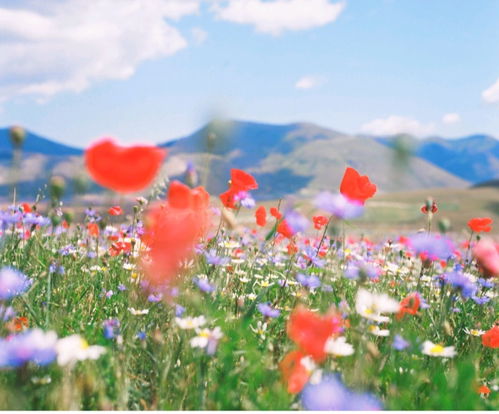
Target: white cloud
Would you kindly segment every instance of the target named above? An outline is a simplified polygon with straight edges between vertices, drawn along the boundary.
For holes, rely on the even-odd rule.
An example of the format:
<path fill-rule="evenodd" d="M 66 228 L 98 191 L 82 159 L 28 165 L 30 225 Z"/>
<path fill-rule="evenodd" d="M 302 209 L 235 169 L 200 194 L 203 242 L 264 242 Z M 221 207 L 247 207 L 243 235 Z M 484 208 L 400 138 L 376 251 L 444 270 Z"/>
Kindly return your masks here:
<path fill-rule="evenodd" d="M 458 123 L 461 119 L 459 114 L 455 113 L 446 113 L 442 118 L 442 122 L 445 124 L 453 124 Z"/>
<path fill-rule="evenodd" d="M 305 90 L 314 88 L 320 86 L 324 81 L 322 78 L 314 76 L 305 76 L 301 78 L 295 83 L 295 88 Z"/>
<path fill-rule="evenodd" d="M 248 24 L 253 25 L 258 32 L 274 35 L 278 35 L 287 30 L 292 31 L 308 29 L 325 25 L 336 20 L 344 8 L 345 4 L 344 2 L 333 3 L 329 0 L 275 0 L 271 1 L 257 0 L 228 0 L 224 6 L 218 4 L 214 5 L 213 9 L 219 19 L 241 24 Z"/>
<path fill-rule="evenodd" d="M 407 117 L 392 115 L 385 118 L 379 118 L 365 124 L 361 128 L 362 132 L 375 135 L 393 135 L 401 133 L 406 133 L 418 136 L 422 136 L 430 134 L 434 131 L 434 123 L 427 124 L 423 124 L 416 120 Z"/>
<path fill-rule="evenodd" d="M 198 27 L 195 27 L 191 29 L 191 31 L 192 39 L 196 45 L 200 45 L 204 43 L 208 37 L 208 33 L 203 29 Z"/>
<path fill-rule="evenodd" d="M 63 91 L 80 92 L 95 82 L 108 79 L 125 79 L 133 75 L 138 65 L 143 61 L 172 55 L 187 46 L 187 42 L 177 29 L 164 20 L 176 20 L 186 15 L 198 12 L 200 0 L 47 0 L 35 2 L 25 0 L 14 3 L 14 8 L 0 7 L 0 101 L 20 95 L 29 95 L 44 99 Z"/>
<path fill-rule="evenodd" d="M 492 85 L 488 88 L 482 92 L 482 97 L 486 102 L 491 103 L 495 103 L 499 102 L 499 79 L 497 79 L 497 81 Z"/>

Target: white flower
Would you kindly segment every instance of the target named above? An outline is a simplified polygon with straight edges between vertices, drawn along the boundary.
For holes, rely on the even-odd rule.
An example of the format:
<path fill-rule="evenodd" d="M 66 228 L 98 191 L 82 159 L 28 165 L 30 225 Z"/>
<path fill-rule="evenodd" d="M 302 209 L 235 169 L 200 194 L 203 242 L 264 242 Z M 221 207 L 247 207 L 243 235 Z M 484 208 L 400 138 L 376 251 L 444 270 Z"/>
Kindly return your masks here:
<path fill-rule="evenodd" d="M 381 314 L 384 313 L 394 313 L 399 311 L 399 302 L 385 294 L 371 293 L 362 288 L 358 290 L 356 297 L 356 307 L 357 313 L 366 318 L 379 322 L 388 322 L 390 318 Z"/>
<path fill-rule="evenodd" d="M 385 329 L 380 329 L 379 326 L 375 325 L 370 325 L 368 329 L 369 332 L 374 335 L 379 336 L 388 336 L 389 334 L 389 330 Z"/>
<path fill-rule="evenodd" d="M 197 336 L 190 340 L 191 347 L 196 348 L 196 347 L 204 349 L 206 348 L 207 353 L 211 355 L 215 352 L 218 342 L 223 336 L 223 334 L 220 327 L 216 327 L 212 330 L 206 328 L 202 329 L 196 329 Z"/>
<path fill-rule="evenodd" d="M 255 333 L 261 337 L 261 339 L 265 339 L 266 335 L 265 336 L 267 327 L 268 326 L 266 322 L 262 323 L 262 321 L 258 321 L 257 324 L 257 328 L 252 328 L 254 327 L 250 326 L 250 329 Z"/>
<path fill-rule="evenodd" d="M 448 358 L 456 356 L 456 352 L 453 346 L 445 347 L 439 344 L 435 344 L 430 341 L 424 341 L 422 349 L 422 353 L 431 356 L 435 356 L 444 357 Z"/>
<path fill-rule="evenodd" d="M 253 301 L 254 300 L 257 298 L 257 295 L 253 293 L 251 293 L 246 296 L 248 299 Z"/>
<path fill-rule="evenodd" d="M 348 356 L 354 354 L 354 349 L 352 345 L 347 343 L 345 337 L 341 337 L 335 338 L 331 337 L 325 342 L 324 352 L 332 354 L 336 356 Z"/>
<path fill-rule="evenodd" d="M 464 328 L 465 333 L 466 333 L 473 336 L 482 336 L 485 332 L 485 331 L 477 329 L 470 329 Z"/>
<path fill-rule="evenodd" d="M 206 319 L 202 314 L 201 316 L 195 317 L 191 317 L 181 318 L 177 317 L 176 316 L 175 321 L 180 328 L 183 329 L 194 329 L 198 328 L 202 326 L 206 323 Z"/>
<path fill-rule="evenodd" d="M 57 359 L 58 364 L 62 366 L 74 364 L 75 362 L 88 359 L 96 360 L 106 351 L 105 347 L 96 345 L 92 346 L 88 345 L 87 341 L 78 335 L 72 335 L 58 340 L 56 345 Z"/>
<path fill-rule="evenodd" d="M 131 307 L 127 309 L 131 312 L 131 314 L 136 316 L 139 315 L 147 315 L 149 313 L 149 309 L 137 310 L 135 308 Z"/>

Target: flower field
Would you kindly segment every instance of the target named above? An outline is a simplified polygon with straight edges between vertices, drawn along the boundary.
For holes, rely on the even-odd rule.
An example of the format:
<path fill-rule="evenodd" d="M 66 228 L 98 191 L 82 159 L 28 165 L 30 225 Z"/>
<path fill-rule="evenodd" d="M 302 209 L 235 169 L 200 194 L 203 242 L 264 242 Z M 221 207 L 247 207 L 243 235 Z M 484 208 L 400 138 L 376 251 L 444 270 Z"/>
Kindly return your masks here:
<path fill-rule="evenodd" d="M 499 331 L 497 297 L 499 250 L 491 218 L 469 217 L 467 239 L 449 232 L 444 223 L 437 226 L 438 204 L 430 199 L 421 201 L 421 222 L 425 228 L 399 234 L 396 238 L 353 237 L 348 231 L 378 190 L 367 176 L 348 166 L 339 189 L 332 188 L 314 197 L 315 214 L 306 216 L 292 200 L 281 200 L 269 209 L 259 203 L 256 178 L 244 171 L 233 168 L 226 193 L 211 195 L 196 183 L 195 171 L 189 170 L 185 182 L 170 181 L 166 193 L 151 192 L 149 197 L 137 197 L 133 206 L 115 205 L 86 209 L 83 217 L 73 218 L 60 201 L 64 184 L 55 180 L 50 184 L 51 206 L 23 200 L 1 211 L 0 328 L 0 409 L 126 410 L 482 410 L 497 409 Z M 104 139 L 87 149 L 85 160 L 88 173 L 99 184 L 120 194 L 132 193 L 149 187 L 167 153 L 155 147 L 123 147 Z M 255 222 L 246 228 L 237 219 L 242 210 L 251 211 Z"/>

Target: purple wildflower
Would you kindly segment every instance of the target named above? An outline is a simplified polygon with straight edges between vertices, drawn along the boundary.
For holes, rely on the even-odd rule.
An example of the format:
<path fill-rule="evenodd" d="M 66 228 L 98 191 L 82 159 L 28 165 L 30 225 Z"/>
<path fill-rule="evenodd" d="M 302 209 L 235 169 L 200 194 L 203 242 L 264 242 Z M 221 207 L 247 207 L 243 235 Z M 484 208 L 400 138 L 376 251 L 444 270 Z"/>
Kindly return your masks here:
<path fill-rule="evenodd" d="M 314 289 L 319 287 L 321 286 L 321 282 L 318 276 L 312 275 L 308 276 L 300 273 L 298 273 L 296 277 L 296 279 L 301 285 L 310 289 Z"/>
<path fill-rule="evenodd" d="M 462 273 L 453 271 L 455 272 L 444 273 L 444 283 L 451 285 L 455 289 L 460 292 L 463 298 L 467 299 L 474 295 L 478 289 L 476 285 L 465 275 Z"/>
<path fill-rule="evenodd" d="M 454 249 L 454 245 L 450 239 L 439 235 L 436 236 L 425 233 L 419 233 L 409 237 L 410 246 L 418 255 L 421 254 L 427 255 L 429 259 L 434 260 L 440 259 L 441 260 L 446 260 L 453 255 Z"/>
<path fill-rule="evenodd" d="M 261 314 L 267 317 L 274 318 L 278 317 L 280 315 L 280 311 L 277 309 L 273 308 L 267 303 L 260 303 L 257 306 L 257 307 Z"/>
<path fill-rule="evenodd" d="M 194 278 L 193 280 L 194 282 L 200 290 L 206 293 L 210 293 L 214 291 L 215 290 L 215 286 L 211 285 L 207 279 L 203 278 Z"/>
<path fill-rule="evenodd" d="M 17 270 L 11 267 L 4 267 L 0 269 L 0 300 L 6 300 L 18 295 L 19 295 L 28 289 L 32 282 L 31 280 L 27 278 L 24 274 Z"/>
<path fill-rule="evenodd" d="M 361 204 L 352 201 L 341 194 L 336 194 L 334 195 L 328 192 L 322 192 L 315 198 L 314 203 L 316 207 L 329 213 L 340 219 L 351 219 L 359 217 L 363 214 L 364 208 Z"/>
<path fill-rule="evenodd" d="M 308 383 L 303 390 L 301 394 L 301 403 L 306 410 L 321 410 L 336 411 L 353 410 L 357 411 L 362 410 L 381 410 L 382 406 L 381 402 L 373 396 L 366 394 L 355 393 L 346 388 L 337 375 L 327 374 L 322 377 L 320 382 L 316 384 Z"/>
<path fill-rule="evenodd" d="M 109 319 L 103 322 L 103 331 L 104 337 L 108 339 L 112 339 L 119 335 L 120 331 L 120 324 L 119 320 L 114 318 L 115 319 Z"/>
<path fill-rule="evenodd" d="M 14 309 L 10 306 L 5 306 L 0 304 L 0 320 L 7 321 L 11 319 L 16 316 L 16 313 Z"/>
<path fill-rule="evenodd" d="M 392 347 L 397 350 L 400 351 L 405 349 L 409 346 L 409 342 L 407 341 L 401 336 L 397 334 L 396 336 L 395 334 L 394 340 L 392 344 Z"/>
<path fill-rule="evenodd" d="M 175 316 L 177 317 L 181 317 L 184 313 L 186 309 L 182 306 L 178 304 L 176 304 L 175 307 Z"/>
<path fill-rule="evenodd" d="M 32 362 L 38 365 L 47 365 L 56 359 L 56 352 L 55 348 L 57 341 L 57 335 L 53 332 L 45 332 L 37 328 L 4 339 L 0 339 L 0 367 L 19 367 L 29 362 Z"/>
<path fill-rule="evenodd" d="M 229 263 L 230 259 L 231 258 L 218 256 L 215 249 L 210 249 L 209 251 L 204 253 L 207 263 L 212 265 L 219 266 L 224 266 Z"/>
<path fill-rule="evenodd" d="M 295 210 L 289 210 L 285 215 L 285 219 L 288 225 L 294 234 L 300 232 L 304 232 L 308 227 L 310 223 L 307 218 Z"/>

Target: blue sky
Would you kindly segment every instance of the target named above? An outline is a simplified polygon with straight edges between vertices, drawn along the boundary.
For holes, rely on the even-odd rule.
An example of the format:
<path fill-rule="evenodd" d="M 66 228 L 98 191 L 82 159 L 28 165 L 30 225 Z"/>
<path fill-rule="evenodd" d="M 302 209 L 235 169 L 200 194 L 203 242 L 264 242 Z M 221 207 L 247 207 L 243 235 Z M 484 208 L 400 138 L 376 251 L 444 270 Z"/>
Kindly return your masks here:
<path fill-rule="evenodd" d="M 193 132 L 215 114 L 232 118 L 274 123 L 306 121 L 350 133 L 383 133 L 408 132 L 423 136 L 436 134 L 451 137 L 483 132 L 499 137 L 499 24 L 499 2 L 494 0 L 477 2 L 400 0 L 267 0 L 94 0 L 47 0 L 43 2 L 0 0 L 0 126 L 19 124 L 50 138 L 81 147 L 102 135 L 113 135 L 124 143 L 161 142 Z"/>

